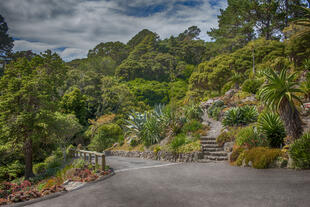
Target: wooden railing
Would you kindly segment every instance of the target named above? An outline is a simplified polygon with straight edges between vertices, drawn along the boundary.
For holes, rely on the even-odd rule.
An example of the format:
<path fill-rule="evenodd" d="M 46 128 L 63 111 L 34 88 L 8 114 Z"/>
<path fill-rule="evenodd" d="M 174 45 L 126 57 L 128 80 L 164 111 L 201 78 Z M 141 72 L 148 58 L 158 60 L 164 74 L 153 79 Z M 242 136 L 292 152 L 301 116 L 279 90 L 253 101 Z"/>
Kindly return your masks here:
<path fill-rule="evenodd" d="M 105 153 L 93 152 L 95 151 L 78 150 L 77 149 L 73 151 L 74 158 L 75 157 L 82 158 L 86 161 L 90 162 L 92 164 L 96 165 L 100 165 L 102 170 L 104 170 L 106 165 L 105 157 Z M 94 157 L 94 161 L 93 163 L 93 159 Z"/>

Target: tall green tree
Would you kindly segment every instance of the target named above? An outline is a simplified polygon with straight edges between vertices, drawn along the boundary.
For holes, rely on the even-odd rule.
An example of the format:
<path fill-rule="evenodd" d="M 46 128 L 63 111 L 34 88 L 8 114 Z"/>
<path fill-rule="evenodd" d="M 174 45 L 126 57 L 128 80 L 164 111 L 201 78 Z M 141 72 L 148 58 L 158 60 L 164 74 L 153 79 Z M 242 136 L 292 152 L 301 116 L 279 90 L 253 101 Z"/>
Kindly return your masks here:
<path fill-rule="evenodd" d="M 6 22 L 5 21 L 4 17 L 0 15 L 0 57 L 4 57 L 8 56 L 8 55 L 11 51 L 14 45 L 13 42 L 13 38 L 9 36 L 8 31 L 8 27 Z"/>
<path fill-rule="evenodd" d="M 88 58 L 97 56 L 104 57 L 109 57 L 113 59 L 116 63 L 118 65 L 125 59 L 127 58 L 129 53 L 129 49 L 127 45 L 118 41 L 116 42 L 111 42 L 101 43 L 97 45 L 94 49 L 88 51 Z"/>
<path fill-rule="evenodd" d="M 87 125 L 87 97 L 81 93 L 80 89 L 76 88 L 74 88 L 66 93 L 65 93 L 61 100 L 60 105 L 63 110 L 64 113 L 69 114 L 74 114 L 78 119 L 81 125 Z"/>
<path fill-rule="evenodd" d="M 0 131 L 3 137 L 4 135 L 9 140 L 18 143 L 22 142 L 25 160 L 25 177 L 26 179 L 33 176 L 32 166 L 33 154 L 33 142 L 41 142 L 48 138 L 48 126 L 53 116 L 53 112 L 57 110 L 57 103 L 60 98 L 58 88 L 63 82 L 63 77 L 66 71 L 65 64 L 57 54 L 52 54 L 51 51 L 48 51 L 41 55 L 34 57 L 30 61 L 25 58 L 18 59 L 17 61 L 10 64 L 7 68 L 4 75 L 0 81 L 1 94 L 0 95 Z"/>
<path fill-rule="evenodd" d="M 221 9 L 218 18 L 218 28 L 213 28 L 207 33 L 212 39 L 216 41 L 216 45 L 212 45 L 213 48 L 214 46 L 219 53 L 226 52 L 232 52 L 237 49 L 241 48 L 254 38 L 254 29 L 255 21 L 251 12 L 252 2 L 247 0 L 227 0 L 228 5 L 225 10 Z M 210 53 L 214 52 L 211 48 Z"/>

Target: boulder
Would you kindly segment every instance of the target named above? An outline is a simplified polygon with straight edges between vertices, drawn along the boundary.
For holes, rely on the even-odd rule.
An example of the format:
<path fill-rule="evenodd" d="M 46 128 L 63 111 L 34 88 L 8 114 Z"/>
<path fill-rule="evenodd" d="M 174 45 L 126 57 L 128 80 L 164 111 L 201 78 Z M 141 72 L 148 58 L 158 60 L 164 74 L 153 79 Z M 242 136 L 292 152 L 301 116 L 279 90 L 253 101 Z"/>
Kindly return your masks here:
<path fill-rule="evenodd" d="M 237 93 L 238 90 L 236 89 L 231 89 L 227 91 L 224 96 L 225 99 L 229 99 L 236 93 Z"/>
<path fill-rule="evenodd" d="M 205 102 L 202 102 L 200 105 L 201 108 L 204 109 L 208 109 L 212 104 L 218 100 L 220 99 L 210 99 Z"/>
<path fill-rule="evenodd" d="M 232 152 L 234 144 L 234 142 L 226 142 L 224 145 L 224 151 L 227 152 Z"/>
<path fill-rule="evenodd" d="M 241 100 L 243 103 L 248 102 L 255 102 L 256 100 L 255 96 L 253 95 L 246 97 L 245 99 Z"/>
<path fill-rule="evenodd" d="M 295 164 L 293 159 L 289 156 L 288 163 L 287 164 L 287 168 L 291 168 L 291 169 L 295 168 Z"/>

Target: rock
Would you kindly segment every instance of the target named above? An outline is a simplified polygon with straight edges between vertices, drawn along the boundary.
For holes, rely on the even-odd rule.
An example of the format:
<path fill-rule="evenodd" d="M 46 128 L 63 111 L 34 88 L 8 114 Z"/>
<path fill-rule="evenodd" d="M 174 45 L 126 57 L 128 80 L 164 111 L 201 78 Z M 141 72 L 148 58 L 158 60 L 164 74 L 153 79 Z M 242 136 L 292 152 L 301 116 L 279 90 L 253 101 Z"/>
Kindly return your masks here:
<path fill-rule="evenodd" d="M 219 99 L 210 99 L 205 102 L 202 102 L 200 105 L 201 108 L 204 109 L 208 109 L 212 104 L 218 100 Z"/>
<path fill-rule="evenodd" d="M 241 100 L 243 103 L 248 102 L 252 102 L 256 101 L 256 99 L 254 95 L 252 95 L 245 98 L 246 99 Z"/>
<path fill-rule="evenodd" d="M 242 167 L 247 167 L 247 165 L 245 161 L 245 159 L 243 159 L 242 163 Z"/>
<path fill-rule="evenodd" d="M 236 89 L 231 89 L 229 90 L 225 93 L 224 98 L 226 98 L 230 99 L 235 93 L 237 93 L 238 90 Z"/>
<path fill-rule="evenodd" d="M 226 142 L 224 145 L 224 151 L 227 152 L 232 152 L 234 144 L 234 142 Z"/>
<path fill-rule="evenodd" d="M 249 161 L 248 164 L 249 167 L 253 167 L 253 165 L 252 161 Z"/>
<path fill-rule="evenodd" d="M 295 164 L 292 158 L 289 156 L 289 159 L 287 164 L 287 168 L 291 168 L 291 169 L 295 168 Z"/>
<path fill-rule="evenodd" d="M 231 157 L 232 152 L 228 152 L 227 154 L 229 162 L 232 162 Z"/>

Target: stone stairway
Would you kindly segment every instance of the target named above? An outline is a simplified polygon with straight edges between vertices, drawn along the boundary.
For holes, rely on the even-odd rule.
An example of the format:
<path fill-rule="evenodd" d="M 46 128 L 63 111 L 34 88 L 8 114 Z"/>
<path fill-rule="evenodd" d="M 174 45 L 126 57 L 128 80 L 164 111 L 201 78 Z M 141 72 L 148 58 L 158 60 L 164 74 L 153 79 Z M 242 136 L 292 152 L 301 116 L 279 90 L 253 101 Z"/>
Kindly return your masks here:
<path fill-rule="evenodd" d="M 207 136 L 202 136 L 200 139 L 203 155 L 203 160 L 206 161 L 223 161 L 228 159 L 228 155 L 227 154 L 222 147 L 218 146 L 218 145 L 216 142 L 216 138 L 212 138 Z"/>
<path fill-rule="evenodd" d="M 218 137 L 221 132 L 222 128 L 223 128 L 221 122 L 212 119 L 208 117 L 207 113 L 205 110 L 203 117 L 203 124 L 209 125 L 210 126 L 210 130 L 209 130 L 207 135 L 205 136 L 201 136 L 200 141 L 203 154 L 203 158 L 200 162 L 220 161 L 228 160 L 228 156 L 227 152 L 224 151 L 223 147 L 218 146 L 216 142 L 216 137 Z"/>

